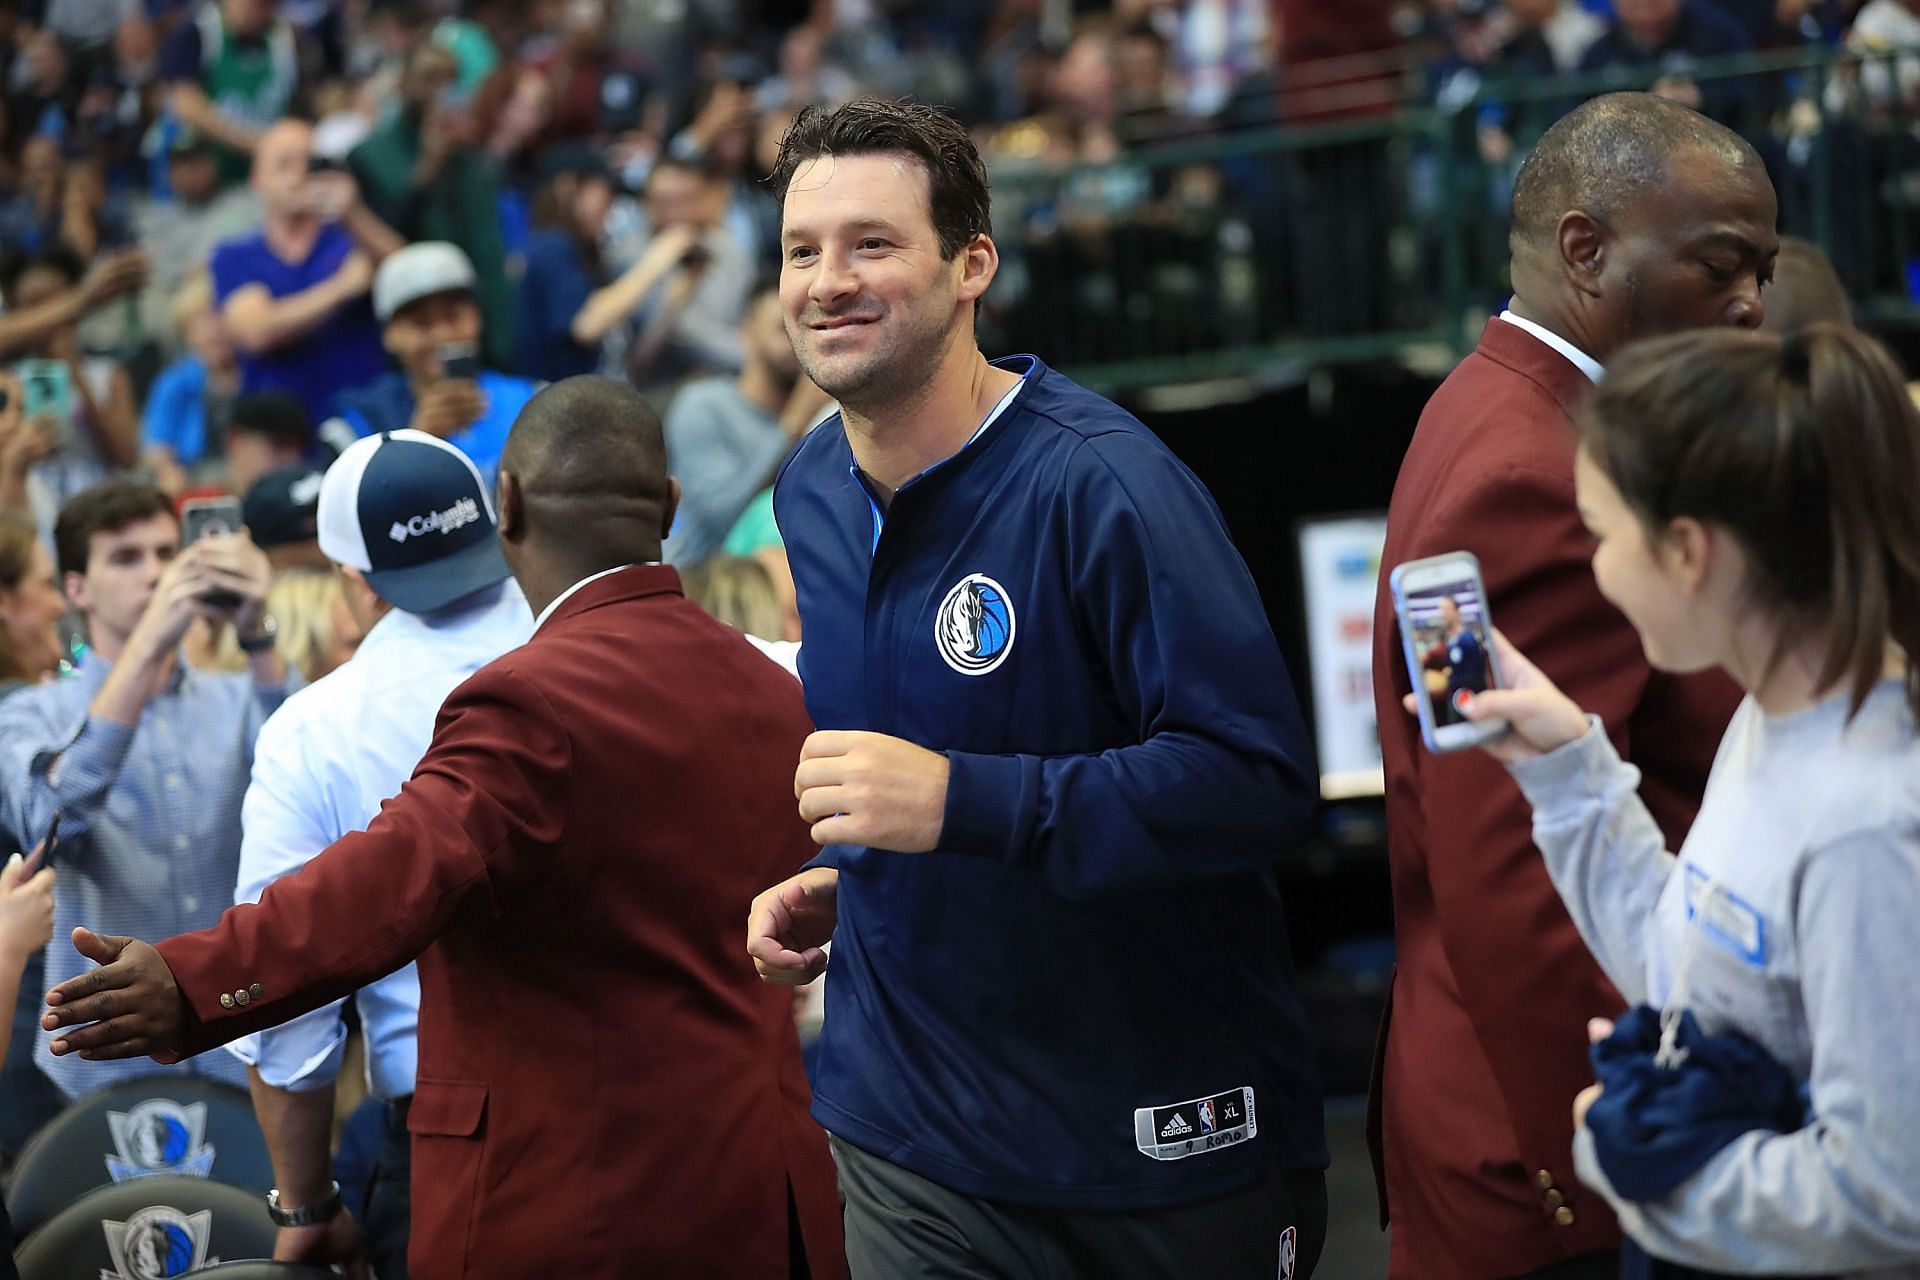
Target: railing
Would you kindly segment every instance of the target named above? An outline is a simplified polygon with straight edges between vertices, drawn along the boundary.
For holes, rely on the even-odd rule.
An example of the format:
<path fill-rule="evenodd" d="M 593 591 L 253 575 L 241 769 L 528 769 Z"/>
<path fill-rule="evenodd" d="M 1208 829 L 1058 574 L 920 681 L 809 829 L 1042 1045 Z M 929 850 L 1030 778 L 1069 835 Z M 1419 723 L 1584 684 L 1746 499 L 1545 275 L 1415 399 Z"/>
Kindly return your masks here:
<path fill-rule="evenodd" d="M 1192 143 L 1145 148 L 1110 164 L 1060 169 L 1001 162 L 993 166 L 996 230 L 1004 262 L 982 322 L 991 347 L 1034 351 L 1103 390 L 1228 378 L 1260 381 L 1326 365 L 1384 359 L 1443 364 L 1469 348 L 1483 319 L 1505 299 L 1507 204 L 1518 162 L 1546 125 L 1586 97 L 1621 88 L 1651 88 L 1656 71 L 1489 83 L 1461 101 L 1350 122 L 1245 131 Z M 1865 323 L 1885 327 L 1920 322 L 1920 129 L 1903 99 L 1920 99 L 1920 51 L 1868 56 L 1797 50 L 1694 63 L 1685 70 L 1711 112 L 1749 138 L 1762 153 L 1779 195 L 1782 230 L 1814 240 L 1834 259 Z M 1480 125 L 1500 121 L 1514 144 L 1510 156 L 1483 150 Z"/>

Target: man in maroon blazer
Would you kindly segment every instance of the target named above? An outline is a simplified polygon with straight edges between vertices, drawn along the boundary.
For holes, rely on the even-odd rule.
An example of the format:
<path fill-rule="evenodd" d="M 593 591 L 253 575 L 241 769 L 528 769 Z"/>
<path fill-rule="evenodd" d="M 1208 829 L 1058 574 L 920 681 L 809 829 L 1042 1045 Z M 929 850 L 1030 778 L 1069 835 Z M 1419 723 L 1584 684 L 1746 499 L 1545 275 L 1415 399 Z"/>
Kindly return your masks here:
<path fill-rule="evenodd" d="M 815 850 L 791 800 L 792 767 L 810 727 L 796 681 L 682 596 L 675 571 L 654 563 L 675 503 L 659 421 L 629 387 L 583 377 L 549 387 L 522 411 L 500 461 L 499 531 L 508 562 L 538 617 L 533 639 L 478 672 L 448 698 L 419 769 L 366 832 L 349 835 L 210 929 L 150 945 L 76 930 L 75 945 L 103 966 L 50 994 L 49 1026 L 72 1027 L 54 1051 L 176 1060 L 312 1009 L 418 957 L 422 991 L 418 1082 L 407 1123 L 414 1139 L 412 1274 L 416 1279 L 841 1276 L 844 1269 L 834 1171 L 824 1135 L 812 1122 L 788 993 L 762 985 L 739 953 L 740 924 L 760 887 L 793 874 Z"/>
<path fill-rule="evenodd" d="M 1521 171 L 1513 198 L 1513 301 L 1426 405 L 1393 492 L 1383 567 L 1452 550 L 1473 551 L 1483 567 L 1493 621 L 1583 706 L 1601 715 L 1616 746 L 1644 772 L 1642 792 L 1676 848 L 1697 807 L 1714 751 L 1739 695 L 1720 674 L 1674 679 L 1650 670 L 1631 625 L 1600 596 L 1588 565 L 1594 547 L 1574 503 L 1572 410 L 1611 355 L 1633 338 L 1717 324 L 1757 327 L 1777 245 L 1775 196 L 1757 153 L 1736 135 L 1690 111 L 1647 95 L 1621 93 L 1585 103 L 1548 130 Z M 1390 1276 L 1437 1280 L 1616 1275 L 1617 1227 L 1599 1196 L 1587 1193 L 1571 1175 L 1571 1099 L 1591 1078 L 1584 1027 L 1589 1016 L 1617 1014 L 1622 1002 L 1586 952 L 1533 846 L 1528 808 L 1500 766 L 1481 753 L 1427 754 L 1400 700 L 1412 689 L 1385 577 L 1376 615 L 1374 675 L 1385 771 L 1398 961 L 1377 1063 L 1370 1131 L 1384 1219 L 1392 1212 Z"/>

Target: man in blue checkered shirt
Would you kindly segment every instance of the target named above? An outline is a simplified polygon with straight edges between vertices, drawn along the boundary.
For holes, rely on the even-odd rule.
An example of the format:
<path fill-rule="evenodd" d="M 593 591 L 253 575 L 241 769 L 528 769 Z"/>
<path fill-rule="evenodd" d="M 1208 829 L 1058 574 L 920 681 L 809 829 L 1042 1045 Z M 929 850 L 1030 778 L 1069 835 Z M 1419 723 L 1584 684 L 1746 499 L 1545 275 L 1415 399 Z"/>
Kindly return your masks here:
<path fill-rule="evenodd" d="M 277 652 L 264 598 L 272 574 L 265 555 L 240 534 L 211 535 L 182 550 L 178 522 L 165 495 L 148 485 L 114 480 L 76 495 L 62 510 L 55 531 L 63 589 L 87 622 L 91 648 L 71 676 L 15 694 L 0 706 L 0 826 L 37 842 L 59 813 L 59 890 L 45 981 L 56 984 L 92 966 L 70 941 L 72 926 L 83 921 L 116 934 L 161 937 L 212 925 L 232 898 L 240 845 L 240 815 L 256 733 L 298 680 Z M 172 1069 L 148 1061 L 92 1062 L 51 1056 L 41 1032 L 35 1062 L 69 1098 L 143 1074 L 183 1070 L 246 1086 L 243 1066 L 228 1054 L 209 1054 Z M 245 675 L 190 669 L 178 656 L 182 639 L 196 617 L 234 626 L 249 663 Z"/>

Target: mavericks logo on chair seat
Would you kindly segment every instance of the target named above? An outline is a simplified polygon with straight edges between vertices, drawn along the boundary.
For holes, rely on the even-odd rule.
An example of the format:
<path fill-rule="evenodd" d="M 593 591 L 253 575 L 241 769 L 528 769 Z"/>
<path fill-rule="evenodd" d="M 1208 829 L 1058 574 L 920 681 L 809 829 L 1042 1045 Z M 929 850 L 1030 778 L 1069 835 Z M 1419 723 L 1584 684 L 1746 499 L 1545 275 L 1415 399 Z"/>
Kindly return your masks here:
<path fill-rule="evenodd" d="M 113 1182 L 163 1174 L 208 1177 L 215 1157 L 215 1148 L 203 1142 L 207 1116 L 207 1104 L 198 1102 L 183 1106 L 168 1098 L 152 1098 L 137 1105 L 129 1113 L 108 1112 L 106 1118 L 118 1154 L 104 1157 Z"/>
<path fill-rule="evenodd" d="M 954 585 L 943 600 L 935 617 L 935 644 L 942 658 L 953 670 L 964 675 L 983 675 L 995 669 L 1006 659 L 1015 639 L 1015 615 L 1009 595 L 997 581 L 975 572 Z"/>
<path fill-rule="evenodd" d="M 209 1256 L 212 1212 L 205 1210 L 189 1215 L 169 1206 L 154 1206 L 139 1210 L 125 1222 L 101 1221 L 114 1269 L 100 1271 L 100 1280 L 169 1280 L 201 1269 L 219 1261 Z"/>

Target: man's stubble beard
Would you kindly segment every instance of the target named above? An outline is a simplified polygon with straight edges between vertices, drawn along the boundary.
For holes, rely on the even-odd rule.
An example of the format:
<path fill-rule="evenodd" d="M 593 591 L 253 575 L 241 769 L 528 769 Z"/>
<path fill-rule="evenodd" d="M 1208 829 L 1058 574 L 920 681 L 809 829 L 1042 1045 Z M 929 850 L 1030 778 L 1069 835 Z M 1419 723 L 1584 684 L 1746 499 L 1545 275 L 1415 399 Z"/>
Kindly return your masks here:
<path fill-rule="evenodd" d="M 885 414 L 888 409 L 916 399 L 940 363 L 954 334 L 950 323 L 923 330 L 913 325 L 911 317 L 907 327 L 889 344 L 867 355 L 850 376 L 837 379 L 813 361 L 805 348 L 796 346 L 802 370 L 834 401 L 871 421 Z"/>

